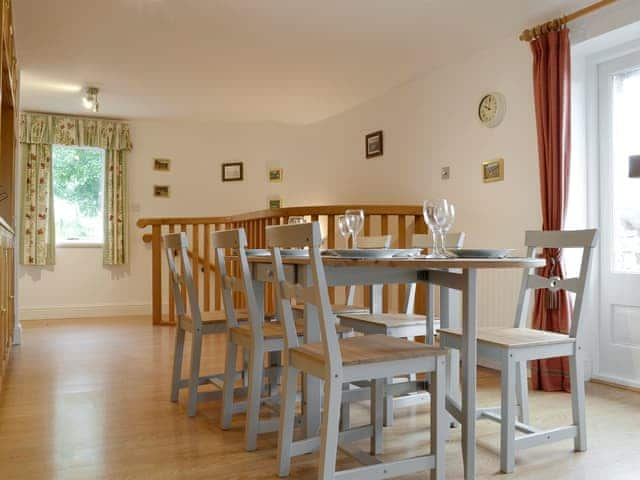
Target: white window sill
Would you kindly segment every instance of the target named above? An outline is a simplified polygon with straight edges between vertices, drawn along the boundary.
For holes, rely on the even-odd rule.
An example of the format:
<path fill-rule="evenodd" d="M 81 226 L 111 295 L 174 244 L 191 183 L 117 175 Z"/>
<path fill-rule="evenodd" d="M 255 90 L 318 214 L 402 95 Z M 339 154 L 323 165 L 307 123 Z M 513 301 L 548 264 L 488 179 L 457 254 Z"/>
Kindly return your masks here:
<path fill-rule="evenodd" d="M 90 242 L 74 241 L 72 242 L 61 242 L 56 244 L 56 248 L 103 248 L 103 242 Z"/>

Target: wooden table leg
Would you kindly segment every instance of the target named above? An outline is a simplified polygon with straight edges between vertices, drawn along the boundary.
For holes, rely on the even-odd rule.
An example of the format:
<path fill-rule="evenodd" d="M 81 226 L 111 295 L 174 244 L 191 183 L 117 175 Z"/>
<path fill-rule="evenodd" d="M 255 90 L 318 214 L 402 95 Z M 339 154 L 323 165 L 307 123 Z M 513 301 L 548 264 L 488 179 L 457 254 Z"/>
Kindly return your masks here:
<path fill-rule="evenodd" d="M 303 427 L 305 439 L 318 435 L 320 427 L 320 419 L 322 392 L 322 381 L 311 375 L 303 374 L 302 394 L 303 402 L 302 406 L 303 410 Z M 304 312 L 304 343 L 309 343 L 321 341 L 317 308 L 310 306 L 307 302 Z M 299 267 L 299 270 L 304 270 L 303 274 L 297 279 L 307 287 L 312 278 L 309 265 L 304 267 Z"/>

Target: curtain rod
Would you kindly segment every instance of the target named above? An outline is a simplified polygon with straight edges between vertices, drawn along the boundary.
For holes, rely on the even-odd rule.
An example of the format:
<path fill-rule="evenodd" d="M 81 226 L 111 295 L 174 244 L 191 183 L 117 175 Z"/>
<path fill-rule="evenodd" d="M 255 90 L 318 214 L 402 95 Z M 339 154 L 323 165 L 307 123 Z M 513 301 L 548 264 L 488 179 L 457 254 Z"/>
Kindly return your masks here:
<path fill-rule="evenodd" d="M 601 0 L 595 3 L 594 3 L 572 13 L 535 26 L 533 28 L 524 30 L 519 36 L 519 40 L 528 42 L 536 38 L 541 34 L 546 32 L 560 29 L 569 22 L 577 19 L 618 1 L 619 0 Z"/>
<path fill-rule="evenodd" d="M 53 112 L 38 111 L 28 110 L 24 110 L 20 113 L 30 114 L 51 115 L 53 116 L 68 117 L 85 119 L 100 120 L 112 121 L 125 122 L 129 122 L 129 120 L 120 118 L 110 117 L 100 117 L 84 115 L 76 114 L 72 114 Z"/>

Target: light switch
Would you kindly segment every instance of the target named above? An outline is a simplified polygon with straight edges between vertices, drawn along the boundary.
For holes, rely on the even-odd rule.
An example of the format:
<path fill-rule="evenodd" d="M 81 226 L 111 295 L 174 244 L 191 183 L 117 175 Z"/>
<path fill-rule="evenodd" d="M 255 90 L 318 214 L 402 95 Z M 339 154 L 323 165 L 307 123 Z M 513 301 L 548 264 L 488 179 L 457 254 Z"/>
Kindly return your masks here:
<path fill-rule="evenodd" d="M 450 177 L 450 167 L 448 166 L 441 168 L 441 179 L 444 180 L 448 180 Z"/>

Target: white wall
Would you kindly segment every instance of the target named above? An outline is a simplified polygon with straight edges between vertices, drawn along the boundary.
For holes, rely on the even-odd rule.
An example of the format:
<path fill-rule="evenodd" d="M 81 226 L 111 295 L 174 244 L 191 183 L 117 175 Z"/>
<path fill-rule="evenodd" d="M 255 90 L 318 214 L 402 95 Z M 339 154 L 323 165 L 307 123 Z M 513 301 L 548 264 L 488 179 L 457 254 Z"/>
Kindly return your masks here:
<path fill-rule="evenodd" d="M 420 203 L 424 198 L 446 196 L 458 206 L 457 228 L 466 231 L 469 246 L 521 247 L 525 228 L 540 228 L 536 140 L 528 46 L 509 38 L 501 46 L 414 80 L 352 110 L 317 124 L 303 127 L 269 125 L 201 124 L 170 122 L 132 122 L 134 149 L 130 156 L 131 264 L 123 268 L 102 267 L 99 249 L 58 249 L 57 265 L 50 269 L 22 268 L 20 274 L 21 313 L 26 318 L 149 312 L 150 299 L 150 252 L 141 241 L 141 231 L 134 226 L 136 218 L 159 216 L 202 216 L 227 214 L 264 208 L 268 195 L 280 194 L 286 205 L 322 204 L 345 202 L 387 203 Z M 481 313 L 487 324 L 510 324 L 514 311 L 517 273 L 487 273 L 481 280 Z M 507 97 L 507 115 L 499 128 L 489 129 L 477 122 L 476 109 L 482 93 L 498 90 Z M 481 161 L 499 157 L 505 158 L 505 181 L 486 185 L 481 178 Z M 364 156 L 364 134 L 379 129 L 384 130 L 385 156 L 367 160 Z M 244 160 L 246 181 L 240 183 L 220 183 L 220 162 Z M 173 158 L 171 173 L 153 172 L 150 165 L 154 156 Z M 284 167 L 284 183 L 272 185 L 265 180 L 268 166 Z M 153 183 L 172 185 L 171 199 L 154 199 L 151 194 Z M 451 180 L 439 180 L 440 166 L 451 166 Z M 497 281 L 501 288 L 495 293 L 492 285 Z"/>

